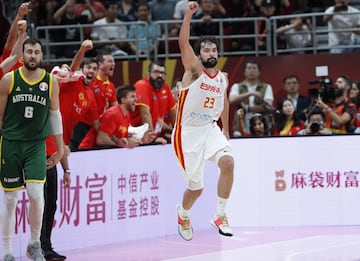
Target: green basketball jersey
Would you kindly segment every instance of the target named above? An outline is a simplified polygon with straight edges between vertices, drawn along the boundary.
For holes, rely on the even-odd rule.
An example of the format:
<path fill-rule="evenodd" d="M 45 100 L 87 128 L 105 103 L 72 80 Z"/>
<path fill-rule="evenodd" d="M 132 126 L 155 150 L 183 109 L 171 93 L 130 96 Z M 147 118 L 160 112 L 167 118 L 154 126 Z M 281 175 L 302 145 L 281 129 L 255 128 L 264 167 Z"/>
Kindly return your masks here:
<path fill-rule="evenodd" d="M 41 140 L 46 138 L 50 133 L 49 110 L 52 87 L 51 81 L 52 75 L 43 70 L 41 77 L 37 80 L 33 82 L 29 82 L 22 74 L 22 67 L 12 72 L 12 84 L 9 91 L 9 94 L 4 116 L 2 133 L 3 137 L 9 140 L 26 141 Z"/>

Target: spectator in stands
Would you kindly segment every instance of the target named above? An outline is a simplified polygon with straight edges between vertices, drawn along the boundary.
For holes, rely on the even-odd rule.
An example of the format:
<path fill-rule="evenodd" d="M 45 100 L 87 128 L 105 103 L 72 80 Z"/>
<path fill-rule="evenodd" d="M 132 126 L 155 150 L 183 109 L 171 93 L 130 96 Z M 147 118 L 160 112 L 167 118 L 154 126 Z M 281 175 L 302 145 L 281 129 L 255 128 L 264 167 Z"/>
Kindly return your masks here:
<path fill-rule="evenodd" d="M 192 34 L 197 36 L 206 35 L 218 35 L 220 31 L 220 24 L 221 23 L 212 21 L 214 19 L 223 18 L 226 12 L 222 7 L 222 13 L 218 11 L 216 11 L 215 6 L 215 2 L 219 2 L 216 0 L 199 0 L 199 5 L 202 11 L 199 13 L 194 15 L 193 18 L 195 20 L 200 20 L 203 22 L 193 23 L 191 28 L 192 30 Z M 216 4 L 219 5 L 219 3 Z"/>
<path fill-rule="evenodd" d="M 176 102 L 178 102 L 179 98 L 179 94 L 182 84 L 182 79 L 180 78 L 176 78 L 178 79 L 175 79 L 171 88 L 171 92 Z"/>
<path fill-rule="evenodd" d="M 214 11 L 213 12 L 221 17 L 226 17 L 227 15 L 227 11 L 223 4 L 222 5 L 221 0 L 213 0 L 214 7 Z"/>
<path fill-rule="evenodd" d="M 118 11 L 118 3 L 113 0 L 105 3 L 106 13 L 105 17 L 98 20 L 94 22 L 95 27 L 93 27 L 91 37 L 93 41 L 97 41 L 122 40 L 127 39 L 128 33 L 127 27 L 121 21 L 116 18 Z M 125 52 L 128 48 L 128 43 L 125 41 L 120 41 L 113 43 L 96 43 L 95 45 L 99 52 L 102 48 L 111 49 L 112 53 L 115 57 L 118 56 L 125 56 L 129 53 Z M 98 26 L 102 24 L 104 26 Z"/>
<path fill-rule="evenodd" d="M 83 15 L 87 15 L 89 20 L 93 22 L 94 21 L 102 18 L 105 16 L 106 10 L 104 6 L 100 1 L 94 0 L 75 0 L 78 2 L 77 3 L 75 7 L 76 15 L 78 16 Z"/>
<path fill-rule="evenodd" d="M 323 18 L 324 23 L 328 23 L 328 30 L 330 53 L 348 53 L 354 51 L 352 46 L 355 42 L 355 34 L 360 34 L 360 31 L 355 31 L 360 28 L 360 14 L 351 14 L 360 12 L 359 10 L 349 5 L 349 0 L 335 0 L 335 5 L 328 7 L 325 11 L 325 15 Z"/>
<path fill-rule="evenodd" d="M 262 6 L 266 6 L 264 4 L 265 2 L 270 3 L 271 1 L 274 8 L 274 11 L 272 15 L 278 15 L 282 14 L 281 11 L 282 8 L 288 8 L 290 5 L 290 0 L 270 0 L 272 1 L 266 0 L 254 0 L 254 2 L 255 6 L 259 7 L 260 10 Z"/>
<path fill-rule="evenodd" d="M 294 17 L 290 19 L 290 24 L 285 25 L 277 28 L 276 32 L 280 37 L 281 39 L 285 40 L 286 48 L 289 49 L 302 49 L 313 45 L 312 34 L 312 24 L 310 19 L 301 17 Z M 305 50 L 297 50 L 291 51 L 289 52 L 301 54 L 305 53 Z"/>
<path fill-rule="evenodd" d="M 58 25 L 70 25 L 85 24 L 90 23 L 89 17 L 86 15 L 77 15 L 75 11 L 75 7 L 76 1 L 74 0 L 68 0 L 53 14 L 54 23 Z M 72 26 L 67 26 L 66 28 L 55 31 L 55 40 L 58 42 L 73 42 L 80 41 L 80 29 Z M 57 57 L 61 57 L 72 58 L 76 53 L 79 45 L 62 45 L 57 48 L 56 55 Z"/>
<path fill-rule="evenodd" d="M 334 83 L 335 91 L 333 96 L 331 99 L 323 101 L 323 98 L 319 95 L 316 101 L 316 105 L 321 108 L 324 112 L 326 116 L 325 127 L 330 129 L 334 134 L 338 134 L 353 133 L 356 127 L 356 116 L 357 110 L 356 106 L 348 97 L 348 93 L 351 87 L 352 83 L 351 79 L 346 76 L 341 76 L 336 79 L 335 85 Z"/>
<path fill-rule="evenodd" d="M 90 87 L 96 76 L 99 68 L 98 61 L 94 58 L 84 58 L 86 51 L 91 50 L 93 47 L 91 40 L 84 40 L 81 45 L 71 64 L 71 70 L 74 71 L 81 69 L 83 76 L 65 81 L 60 81 L 60 106 L 63 122 L 63 130 L 64 128 L 63 136 L 65 145 L 70 145 L 73 129 L 83 116 L 90 119 L 95 129 L 97 129 L 99 122 L 97 107 L 94 95 Z"/>
<path fill-rule="evenodd" d="M 243 109 L 242 108 L 237 110 L 235 115 L 233 116 L 239 118 L 238 123 L 239 123 L 239 127 L 238 128 L 242 137 L 250 137 L 248 136 L 255 137 L 261 137 L 268 136 L 269 134 L 269 130 L 267 122 L 265 118 L 261 114 L 257 113 L 253 115 L 250 119 L 249 124 L 250 125 L 249 130 L 246 129 L 244 125 L 244 118 L 245 114 Z"/>
<path fill-rule="evenodd" d="M 255 9 L 254 4 L 250 1 L 234 0 L 229 1 L 225 1 L 224 6 L 227 11 L 227 17 L 232 18 L 253 17 L 258 15 L 254 15 Z M 248 29 L 250 25 L 249 22 L 236 22 L 232 21 L 231 24 L 231 35 L 237 35 L 245 33 Z M 232 50 L 239 50 L 240 48 L 244 50 L 248 50 L 253 49 L 253 46 L 244 46 L 243 43 L 244 40 L 241 38 L 231 38 L 232 44 Z M 255 32 L 251 32 L 252 34 Z"/>
<path fill-rule="evenodd" d="M 115 63 L 114 58 L 110 51 L 101 53 L 97 56 L 97 60 L 99 64 L 99 68 L 98 73 L 92 84 L 89 87 L 92 91 L 95 98 L 97 110 L 97 115 L 98 119 L 108 108 L 117 105 L 117 102 L 115 86 L 113 82 L 111 82 L 110 77 L 112 77 L 115 69 Z M 71 142 L 71 150 L 73 151 L 77 150 L 82 140 L 90 129 L 93 124 L 93 119 L 89 118 L 88 115 L 82 115 L 77 125 L 74 127 Z"/>
<path fill-rule="evenodd" d="M 356 121 L 356 131 L 355 129 L 354 133 L 360 133 L 360 82 L 359 80 L 355 80 L 354 82 L 353 80 L 352 86 L 349 93 L 349 99 L 355 104 L 357 108 Z"/>
<path fill-rule="evenodd" d="M 136 54 L 141 56 L 145 56 L 146 58 L 150 59 L 154 52 L 157 47 L 156 38 L 161 36 L 161 32 L 160 27 L 155 27 L 154 22 L 150 19 L 149 12 L 149 6 L 147 2 L 142 2 L 138 4 L 136 14 L 138 18 L 138 21 L 144 22 L 148 25 L 140 24 L 141 25 L 134 24 L 130 25 L 128 38 L 134 41 L 129 42 L 131 50 Z M 138 40 L 140 39 L 146 39 L 144 40 Z"/>
<path fill-rule="evenodd" d="M 295 107 L 291 99 L 287 98 L 285 98 L 280 105 L 281 110 L 280 111 L 275 120 L 276 124 L 276 127 L 274 135 L 277 136 L 288 136 L 297 135 L 297 133 L 301 130 L 305 128 L 304 121 L 303 121 L 299 118 L 295 112 Z"/>
<path fill-rule="evenodd" d="M 267 32 L 266 22 L 263 18 L 269 19 L 271 16 L 275 15 L 275 0 L 262 0 L 261 2 L 257 3 L 253 6 L 251 6 L 251 11 L 245 16 L 251 18 L 257 17 L 261 18 L 255 24 L 253 20 L 243 25 L 242 33 L 245 34 L 255 35 L 248 38 L 244 38 L 241 40 L 240 49 L 242 51 L 252 51 L 257 49 L 260 50 L 267 50 L 266 42 L 266 38 Z M 271 31 L 271 37 L 274 36 Z M 256 33 L 259 36 L 255 36 Z"/>
<path fill-rule="evenodd" d="M 135 83 L 137 97 L 136 110 L 131 115 L 131 125 L 135 127 L 147 123 L 149 124 L 149 130 L 158 132 L 159 135 L 154 142 L 163 143 L 163 144 L 168 142 L 164 138 L 166 133 L 172 133 L 172 126 L 174 126 L 176 115 L 176 102 L 171 93 L 169 85 L 165 81 L 165 77 L 166 73 L 165 66 L 161 61 L 152 61 L 149 66 L 147 76 Z M 165 123 L 170 121 L 171 125 Z M 168 120 L 164 118 L 168 116 Z"/>
<path fill-rule="evenodd" d="M 119 0 L 118 3 L 118 10 L 117 19 L 121 20 L 119 21 L 130 22 L 137 21 L 136 8 L 137 4 L 133 1 L 135 0 Z"/>
<path fill-rule="evenodd" d="M 245 128 L 249 130 L 249 123 L 250 119 L 255 113 L 259 113 L 266 117 L 270 129 L 271 118 L 269 112 L 271 112 L 273 108 L 273 104 L 274 100 L 273 91 L 271 85 L 267 83 L 260 80 L 260 64 L 255 60 L 250 60 L 245 63 L 244 70 L 244 74 L 245 78 L 242 82 L 233 84 L 230 91 L 229 98 L 230 103 L 238 108 L 244 108 L 246 113 L 245 118 Z M 234 133 L 233 134 L 235 137 L 240 135 L 238 127 L 238 117 L 234 117 L 233 128 Z"/>
<path fill-rule="evenodd" d="M 172 29 L 170 34 L 176 36 L 178 35 L 180 27 L 181 27 L 181 21 L 183 18 L 186 10 L 187 4 L 189 0 L 181 0 L 177 1 L 175 6 L 173 16 L 173 20 L 179 20 L 179 23 L 173 23 L 172 25 Z M 196 14 L 200 13 L 201 11 L 201 9 L 199 8 Z"/>
<path fill-rule="evenodd" d="M 98 147 L 116 147 L 133 148 L 142 144 L 152 142 L 156 136 L 155 132 L 145 132 L 144 136 L 140 139 L 133 137 L 129 137 L 128 128 L 130 124 L 130 112 L 135 110 L 135 104 L 136 100 L 135 87 L 130 85 L 126 85 L 117 88 L 116 93 L 118 105 L 112 107 L 102 114 L 98 131 L 93 128 L 90 130 L 81 143 L 79 149 L 88 149 Z"/>
<path fill-rule="evenodd" d="M 300 81 L 297 75 L 289 74 L 290 75 L 286 75 L 283 79 L 284 89 L 286 92 L 286 97 L 283 98 L 279 100 L 277 106 L 277 110 L 281 111 L 281 105 L 286 98 L 291 99 L 293 103 L 295 108 L 295 112 L 300 119 L 304 121 L 306 121 L 306 113 L 308 112 L 309 108 L 311 105 L 311 100 L 309 96 L 305 96 L 300 94 L 299 91 L 300 85 Z"/>
<path fill-rule="evenodd" d="M 30 15 L 32 23 L 36 26 L 41 26 L 52 25 L 53 23 L 53 15 L 57 7 L 63 3 L 59 3 L 59 1 L 55 0 L 31 0 L 31 11 Z"/>
<path fill-rule="evenodd" d="M 325 115 L 321 109 L 319 107 L 315 106 L 309 113 L 306 123 L 306 128 L 298 132 L 297 135 L 331 135 L 332 133 L 329 129 L 325 128 Z"/>
<path fill-rule="evenodd" d="M 176 2 L 169 0 L 154 0 L 149 3 L 150 7 L 150 14 L 151 18 L 153 21 L 172 20 L 172 19 L 174 12 Z M 171 31 L 172 27 L 170 24 L 167 29 L 167 33 Z M 161 30 L 163 34 L 165 31 L 165 26 L 162 26 Z"/>

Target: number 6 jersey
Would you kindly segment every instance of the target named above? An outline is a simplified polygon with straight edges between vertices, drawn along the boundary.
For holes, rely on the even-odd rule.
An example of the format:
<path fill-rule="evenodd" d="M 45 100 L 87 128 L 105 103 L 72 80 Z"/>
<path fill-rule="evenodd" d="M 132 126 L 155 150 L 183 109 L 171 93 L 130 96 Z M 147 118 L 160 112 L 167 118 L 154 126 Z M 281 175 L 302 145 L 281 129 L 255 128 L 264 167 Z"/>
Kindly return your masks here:
<path fill-rule="evenodd" d="M 9 140 L 25 141 L 29 141 L 44 139 L 50 134 L 50 124 L 48 118 L 50 102 L 50 96 L 52 88 L 51 83 L 51 75 L 44 70 L 41 75 L 36 81 L 30 82 L 22 75 L 22 67 L 16 70 L 11 72 L 12 80 L 12 84 L 10 88 L 3 123 L 2 133 L 3 137 Z"/>

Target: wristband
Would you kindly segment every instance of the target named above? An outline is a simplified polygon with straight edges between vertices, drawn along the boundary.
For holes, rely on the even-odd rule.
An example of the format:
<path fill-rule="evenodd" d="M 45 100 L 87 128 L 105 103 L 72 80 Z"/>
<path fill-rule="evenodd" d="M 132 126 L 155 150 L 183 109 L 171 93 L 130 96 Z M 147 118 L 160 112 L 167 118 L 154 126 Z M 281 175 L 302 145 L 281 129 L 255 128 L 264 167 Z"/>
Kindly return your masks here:
<path fill-rule="evenodd" d="M 63 169 L 64 171 L 64 173 L 68 173 L 71 174 L 71 173 L 70 169 Z"/>

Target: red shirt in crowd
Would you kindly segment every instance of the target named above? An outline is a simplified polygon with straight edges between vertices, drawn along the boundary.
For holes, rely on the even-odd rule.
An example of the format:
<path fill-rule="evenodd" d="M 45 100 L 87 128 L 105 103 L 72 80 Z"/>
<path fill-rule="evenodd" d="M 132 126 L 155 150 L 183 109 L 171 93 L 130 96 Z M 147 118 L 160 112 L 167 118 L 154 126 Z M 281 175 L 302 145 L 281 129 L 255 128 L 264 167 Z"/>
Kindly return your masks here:
<path fill-rule="evenodd" d="M 100 130 L 106 133 L 110 136 L 114 136 L 118 138 L 128 138 L 128 128 L 130 124 L 130 114 L 124 115 L 122 111 L 120 106 L 113 106 L 104 112 L 100 118 L 99 132 Z M 96 142 L 97 133 L 94 128 L 91 128 L 82 141 L 79 147 L 80 149 L 93 148 L 97 147 Z"/>
<path fill-rule="evenodd" d="M 172 95 L 168 84 L 164 83 L 163 87 L 159 90 L 156 90 L 150 83 L 148 78 L 143 78 L 135 83 L 137 100 L 136 105 L 140 105 L 148 107 L 150 111 L 152 118 L 152 122 L 154 129 L 158 120 L 163 121 L 165 120 L 166 115 L 168 115 L 169 111 L 176 108 L 176 102 Z M 131 126 L 138 126 L 142 125 L 141 116 L 137 107 L 135 111 L 131 113 Z"/>
<path fill-rule="evenodd" d="M 85 86 L 83 82 L 83 77 L 80 77 L 77 81 L 63 82 L 60 83 L 60 108 L 62 116 L 63 126 L 63 134 L 65 145 L 69 145 L 72 134 L 73 129 L 80 120 L 82 118 L 88 119 L 91 123 L 99 118 L 97 112 L 96 101 L 90 86 Z"/>
<path fill-rule="evenodd" d="M 98 77 L 96 77 L 94 81 L 90 87 L 94 95 L 97 106 L 97 109 L 98 117 L 107 109 L 109 108 L 111 104 L 117 101 L 116 94 L 115 86 L 111 81 L 107 80 L 103 81 Z M 86 118 L 86 115 L 81 117 L 80 122 L 84 123 L 88 125 L 92 125 L 92 120 L 87 117 Z"/>

